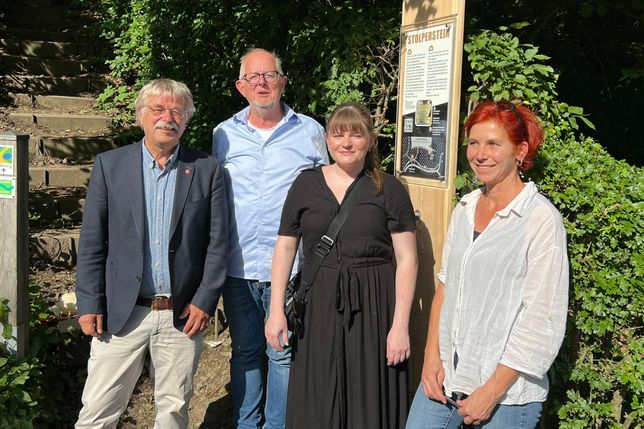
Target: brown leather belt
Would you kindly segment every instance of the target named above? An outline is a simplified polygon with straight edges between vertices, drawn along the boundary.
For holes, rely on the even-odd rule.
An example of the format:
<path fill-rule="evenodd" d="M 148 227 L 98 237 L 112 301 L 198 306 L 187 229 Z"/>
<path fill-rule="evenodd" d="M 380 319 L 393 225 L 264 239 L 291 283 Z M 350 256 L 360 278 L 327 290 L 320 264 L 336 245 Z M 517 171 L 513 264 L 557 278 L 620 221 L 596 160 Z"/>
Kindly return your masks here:
<path fill-rule="evenodd" d="M 156 296 L 152 298 L 148 298 L 138 297 L 136 301 L 136 305 L 152 308 L 150 309 L 154 310 L 165 310 L 172 309 L 173 302 L 171 297 L 160 296 Z"/>

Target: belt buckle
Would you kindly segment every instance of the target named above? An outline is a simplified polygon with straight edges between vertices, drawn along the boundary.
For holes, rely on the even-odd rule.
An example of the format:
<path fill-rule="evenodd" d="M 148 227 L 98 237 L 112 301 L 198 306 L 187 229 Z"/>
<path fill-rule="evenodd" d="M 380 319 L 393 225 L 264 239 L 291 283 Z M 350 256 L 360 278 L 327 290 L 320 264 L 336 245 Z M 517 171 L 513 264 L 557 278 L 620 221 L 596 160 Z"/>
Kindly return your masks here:
<path fill-rule="evenodd" d="M 165 310 L 171 307 L 169 302 L 170 298 L 163 296 L 156 296 L 152 298 L 151 306 L 152 310 Z"/>

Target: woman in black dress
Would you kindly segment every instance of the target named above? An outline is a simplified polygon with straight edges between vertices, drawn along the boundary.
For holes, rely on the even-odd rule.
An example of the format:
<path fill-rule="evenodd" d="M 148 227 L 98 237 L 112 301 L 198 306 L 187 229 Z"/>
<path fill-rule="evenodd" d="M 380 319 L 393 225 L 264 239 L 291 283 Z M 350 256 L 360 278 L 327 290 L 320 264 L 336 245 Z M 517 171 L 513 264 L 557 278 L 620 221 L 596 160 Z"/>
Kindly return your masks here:
<path fill-rule="evenodd" d="M 410 349 L 408 329 L 409 315 L 415 287 L 417 266 L 414 212 L 408 195 L 398 180 L 380 170 L 372 119 L 368 110 L 358 103 L 344 103 L 333 112 L 327 124 L 327 145 L 335 164 L 302 171 L 292 186 L 285 203 L 273 259 L 271 310 L 265 329 L 268 344 L 278 350 L 289 340 L 284 308 L 285 290 L 301 237 L 303 246 L 304 270 L 308 269 L 316 245 L 340 209 L 340 205 L 360 174 L 366 174 L 368 179 L 307 295 L 303 337 L 296 340 L 290 376 L 286 422 L 288 428 L 323 429 L 344 428 L 395 429 L 404 427 L 408 408 L 407 365 Z"/>

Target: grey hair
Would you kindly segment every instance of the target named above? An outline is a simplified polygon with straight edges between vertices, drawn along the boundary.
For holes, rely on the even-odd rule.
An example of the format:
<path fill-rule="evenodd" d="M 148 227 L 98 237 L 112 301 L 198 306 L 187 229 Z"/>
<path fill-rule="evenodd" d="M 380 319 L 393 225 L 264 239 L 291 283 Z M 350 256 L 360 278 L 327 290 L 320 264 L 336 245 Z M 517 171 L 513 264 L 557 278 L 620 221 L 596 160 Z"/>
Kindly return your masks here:
<path fill-rule="evenodd" d="M 193 97 L 189 89 L 184 83 L 169 79 L 156 79 L 150 81 L 142 87 L 138 94 L 135 104 L 136 114 L 136 121 L 140 124 L 140 111 L 144 108 L 149 97 L 153 97 L 166 96 L 178 99 L 181 103 L 186 112 L 186 122 L 188 122 L 196 111 L 194 104 Z"/>
<path fill-rule="evenodd" d="M 277 55 L 275 51 L 269 51 L 265 49 L 261 48 L 251 48 L 241 57 L 240 64 L 239 79 L 242 79 L 245 74 L 245 62 L 248 56 L 256 52 L 264 52 L 269 54 L 273 56 L 275 60 L 275 66 L 277 71 L 282 75 L 284 74 L 282 68 L 282 63 L 281 58 Z"/>

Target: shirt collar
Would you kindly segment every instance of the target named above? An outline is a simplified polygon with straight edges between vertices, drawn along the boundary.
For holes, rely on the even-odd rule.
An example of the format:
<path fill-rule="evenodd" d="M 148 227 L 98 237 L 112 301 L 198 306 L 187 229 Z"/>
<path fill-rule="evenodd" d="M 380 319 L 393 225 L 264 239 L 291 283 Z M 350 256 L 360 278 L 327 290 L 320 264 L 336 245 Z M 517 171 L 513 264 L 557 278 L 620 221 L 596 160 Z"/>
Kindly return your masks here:
<path fill-rule="evenodd" d="M 510 212 L 514 212 L 519 216 L 523 216 L 529 204 L 537 193 L 537 188 L 533 182 L 527 182 L 521 192 L 503 209 L 497 212 L 498 216 L 505 217 L 510 216 Z M 476 206 L 476 204 L 482 193 L 481 189 L 478 189 L 462 197 L 459 203 L 473 210 Z"/>
<path fill-rule="evenodd" d="M 235 122 L 244 124 L 248 126 L 248 119 L 250 111 L 250 106 L 248 106 L 242 110 L 234 115 L 233 118 Z M 291 120 L 291 118 L 295 118 L 299 120 L 296 113 L 285 103 L 281 103 L 283 109 L 285 113 L 284 118 L 285 118 L 284 122 L 287 122 Z"/>
<path fill-rule="evenodd" d="M 148 167 L 152 162 L 156 167 L 156 161 L 145 145 L 145 141 L 144 138 L 142 143 L 143 165 Z M 165 168 L 169 169 L 173 168 L 177 165 L 178 161 L 178 153 L 180 145 L 178 143 L 173 152 L 167 162 Z"/>

